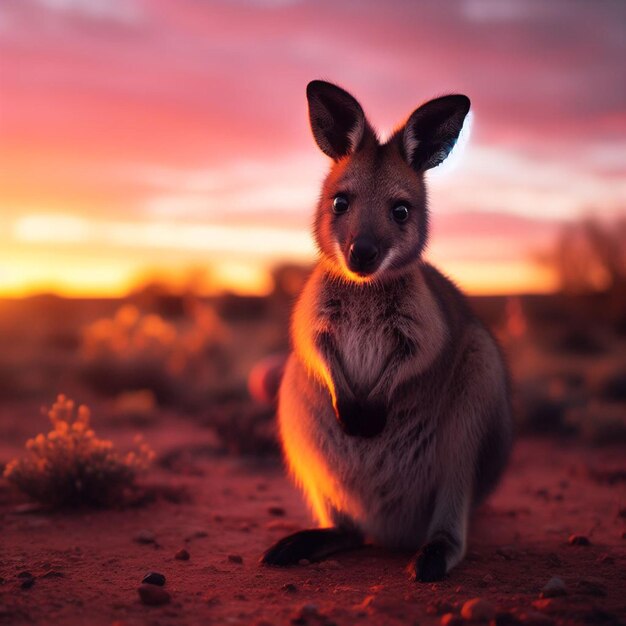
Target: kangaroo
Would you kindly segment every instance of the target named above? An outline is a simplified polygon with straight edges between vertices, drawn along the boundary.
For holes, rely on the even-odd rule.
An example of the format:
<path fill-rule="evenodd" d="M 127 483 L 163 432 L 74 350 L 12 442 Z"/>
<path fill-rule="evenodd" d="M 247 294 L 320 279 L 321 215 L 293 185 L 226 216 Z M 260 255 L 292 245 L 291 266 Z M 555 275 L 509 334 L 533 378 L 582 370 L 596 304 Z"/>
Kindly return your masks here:
<path fill-rule="evenodd" d="M 465 95 L 448 95 L 425 102 L 384 142 L 380 141 L 356 99 L 338 86 L 317 79 L 306 86 L 310 121 L 316 145 L 333 160 L 321 192 L 313 229 L 320 257 L 294 309 L 291 332 L 292 346 L 279 392 L 278 415 L 280 436 L 288 469 L 304 493 L 320 526 L 284 537 L 262 556 L 262 564 L 281 566 L 322 559 L 331 554 L 369 544 L 417 551 L 408 569 L 417 581 L 440 581 L 464 557 L 469 514 L 495 486 L 507 462 L 512 440 L 512 421 L 507 369 L 496 341 L 472 312 L 460 289 L 422 257 L 428 238 L 428 212 L 424 173 L 444 161 L 456 143 L 471 103 Z"/>

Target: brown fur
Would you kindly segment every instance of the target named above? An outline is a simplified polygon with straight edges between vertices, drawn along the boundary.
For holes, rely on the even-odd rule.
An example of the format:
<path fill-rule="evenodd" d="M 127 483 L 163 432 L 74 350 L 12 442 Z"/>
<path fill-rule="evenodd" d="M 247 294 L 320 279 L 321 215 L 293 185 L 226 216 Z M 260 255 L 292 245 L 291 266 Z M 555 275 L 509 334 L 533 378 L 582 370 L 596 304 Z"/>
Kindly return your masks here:
<path fill-rule="evenodd" d="M 495 341 L 473 314 L 458 287 L 420 258 L 429 232 L 423 169 L 441 161 L 453 145 L 470 102 L 460 95 L 429 102 L 409 117 L 409 126 L 398 130 L 387 143 L 381 145 L 355 100 L 337 87 L 317 81 L 309 86 L 311 122 L 318 145 L 335 160 L 322 189 L 314 229 L 321 256 L 295 308 L 292 326 L 293 350 L 282 382 L 278 413 L 281 438 L 290 472 L 304 492 L 321 526 L 346 532 L 345 540 L 333 534 L 332 545 L 320 546 L 320 535 L 297 534 L 265 555 L 266 563 L 287 564 L 290 556 L 310 549 L 310 558 L 359 544 L 362 538 L 384 546 L 421 550 L 415 564 L 415 576 L 421 580 L 438 580 L 464 556 L 469 510 L 495 486 L 507 460 L 511 438 L 511 420 L 506 369 Z M 370 268 L 352 270 L 351 246 L 359 236 L 374 242 L 379 253 Z M 409 220 L 398 224 L 391 210 L 400 203 L 409 207 Z M 349 200 L 349 210 L 337 216 L 332 200 L 339 194 Z"/>

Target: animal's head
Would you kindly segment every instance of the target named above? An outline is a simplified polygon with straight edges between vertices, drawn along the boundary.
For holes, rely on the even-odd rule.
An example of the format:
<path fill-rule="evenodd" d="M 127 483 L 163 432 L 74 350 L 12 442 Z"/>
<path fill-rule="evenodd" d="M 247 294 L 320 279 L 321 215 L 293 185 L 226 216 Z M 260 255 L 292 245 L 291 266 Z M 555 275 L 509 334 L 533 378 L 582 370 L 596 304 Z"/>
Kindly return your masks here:
<path fill-rule="evenodd" d="M 428 237 L 428 219 L 424 172 L 440 164 L 449 154 L 457 141 L 470 106 L 470 100 L 464 95 L 448 95 L 427 102 L 414 111 L 405 123 L 382 145 L 365 117 L 362 107 L 349 93 L 330 83 L 315 80 L 308 84 L 307 94 L 312 132 L 320 149 L 334 161 L 324 182 L 315 221 L 315 236 L 322 256 L 335 272 L 353 281 L 364 282 L 398 274 L 419 260 Z"/>

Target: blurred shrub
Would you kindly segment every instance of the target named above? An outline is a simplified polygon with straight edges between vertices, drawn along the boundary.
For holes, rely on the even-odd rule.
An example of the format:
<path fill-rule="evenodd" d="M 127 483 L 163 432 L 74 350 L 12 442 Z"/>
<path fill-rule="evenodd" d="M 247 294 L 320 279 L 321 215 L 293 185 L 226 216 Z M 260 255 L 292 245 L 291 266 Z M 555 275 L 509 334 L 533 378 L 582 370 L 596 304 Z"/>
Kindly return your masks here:
<path fill-rule="evenodd" d="M 574 427 L 582 439 L 590 443 L 599 445 L 614 444 L 626 444 L 626 413 L 624 405 L 593 401 L 584 406 L 573 408 L 568 411 L 566 418 L 567 423 Z"/>
<path fill-rule="evenodd" d="M 161 404 L 176 402 L 190 408 L 200 404 L 208 398 L 228 393 L 234 383 L 228 377 L 231 362 L 226 347 L 229 340 L 229 331 L 210 306 L 198 304 L 192 307 L 188 315 L 176 322 L 167 321 L 157 314 L 143 314 L 134 305 L 125 305 L 111 318 L 100 319 L 87 327 L 83 335 L 82 353 L 84 378 L 96 390 L 109 395 L 128 390 L 151 390 Z"/>
<path fill-rule="evenodd" d="M 274 417 L 275 409 L 270 406 L 261 406 L 246 402 L 229 402 L 214 408 L 206 423 L 215 430 L 222 445 L 223 452 L 239 455 L 256 456 L 277 456 L 280 450 Z"/>
<path fill-rule="evenodd" d="M 626 283 L 626 251 L 623 244 L 626 239 L 626 219 L 619 220 L 614 224 L 605 226 L 592 218 L 568 225 L 562 229 L 554 251 L 549 258 L 557 274 L 563 292 L 574 294 L 623 290 Z"/>
<path fill-rule="evenodd" d="M 76 411 L 74 402 L 60 394 L 48 413 L 54 429 L 46 435 L 40 434 L 26 442 L 26 455 L 8 463 L 4 471 L 4 476 L 19 489 L 34 499 L 47 505 L 62 506 L 82 504 L 104 506 L 118 504 L 123 500 L 126 491 L 133 486 L 137 473 L 146 468 L 153 458 L 153 453 L 145 443 L 140 443 L 137 451 L 123 454 L 114 449 L 112 442 L 97 438 L 90 426 L 90 410 L 83 404 Z"/>

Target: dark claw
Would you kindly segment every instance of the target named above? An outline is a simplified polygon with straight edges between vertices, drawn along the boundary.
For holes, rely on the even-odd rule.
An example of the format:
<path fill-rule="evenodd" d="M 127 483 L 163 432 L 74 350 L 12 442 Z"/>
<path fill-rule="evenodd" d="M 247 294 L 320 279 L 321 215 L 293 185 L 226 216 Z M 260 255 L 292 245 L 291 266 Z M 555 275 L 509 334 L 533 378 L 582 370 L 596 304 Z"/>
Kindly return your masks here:
<path fill-rule="evenodd" d="M 434 582 L 442 580 L 446 574 L 446 558 L 447 546 L 445 542 L 441 541 L 435 541 L 425 545 L 420 551 L 409 567 L 412 579 L 421 582 Z"/>

